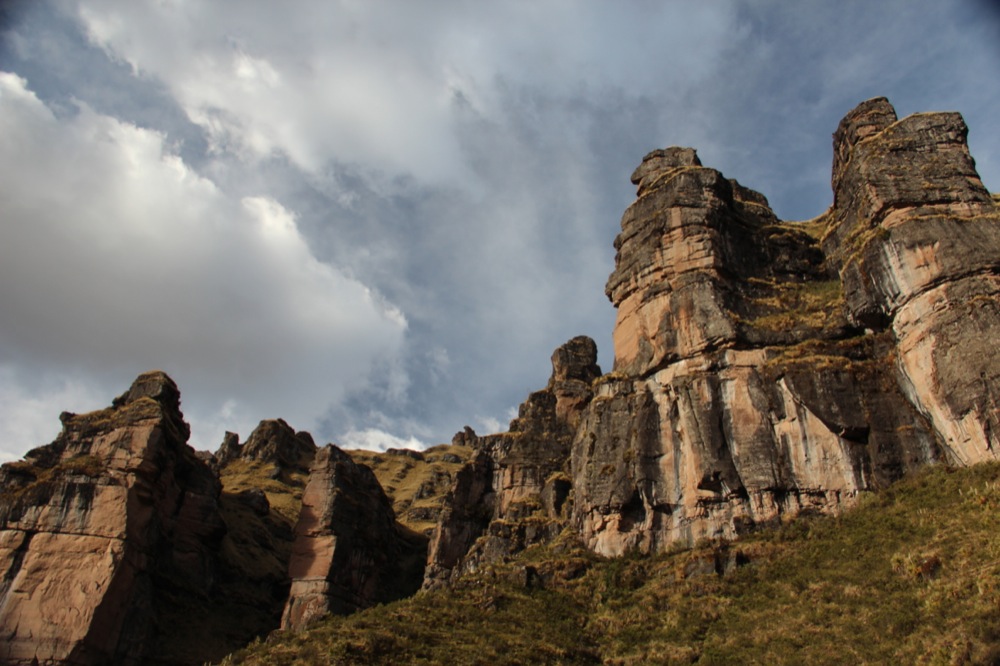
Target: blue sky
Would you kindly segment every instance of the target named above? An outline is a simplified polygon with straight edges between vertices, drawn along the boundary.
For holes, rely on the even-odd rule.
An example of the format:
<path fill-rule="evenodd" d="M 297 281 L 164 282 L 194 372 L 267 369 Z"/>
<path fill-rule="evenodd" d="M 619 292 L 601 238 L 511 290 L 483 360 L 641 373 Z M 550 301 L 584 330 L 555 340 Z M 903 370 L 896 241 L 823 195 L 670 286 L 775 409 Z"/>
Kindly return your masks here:
<path fill-rule="evenodd" d="M 705 164 L 764 193 L 782 219 L 808 219 L 830 205 L 831 134 L 842 116 L 863 99 L 885 94 L 901 115 L 930 110 L 960 110 L 970 127 L 970 146 L 987 188 L 1000 190 L 1000 84 L 1000 17 L 993 3 L 972 1 L 800 2 L 350 2 L 41 0 L 4 4 L 0 22 L 0 459 L 11 459 L 55 436 L 61 410 L 83 411 L 106 405 L 142 371 L 162 367 L 179 382 L 195 448 L 215 450 L 225 429 L 246 436 L 259 419 L 280 417 L 326 441 L 350 447 L 423 446 L 443 442 L 467 423 L 481 433 L 504 429 L 519 401 L 547 382 L 551 350 L 577 334 L 597 340 L 601 366 L 610 371 L 614 312 L 603 293 L 622 212 L 635 196 L 628 176 L 647 151 L 670 145 L 693 146 Z"/>

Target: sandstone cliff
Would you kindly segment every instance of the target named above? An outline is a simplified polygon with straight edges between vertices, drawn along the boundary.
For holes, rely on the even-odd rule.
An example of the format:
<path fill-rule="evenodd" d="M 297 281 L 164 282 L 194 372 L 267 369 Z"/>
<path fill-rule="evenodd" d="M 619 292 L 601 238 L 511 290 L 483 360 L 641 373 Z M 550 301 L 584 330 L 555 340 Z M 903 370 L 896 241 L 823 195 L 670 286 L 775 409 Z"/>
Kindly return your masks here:
<path fill-rule="evenodd" d="M 832 208 L 809 222 L 782 222 L 762 195 L 702 164 L 693 148 L 671 148 L 650 152 L 632 175 L 638 198 L 624 213 L 606 293 L 617 309 L 613 372 L 601 374 L 593 340 L 578 336 L 555 350 L 548 385 L 529 395 L 507 432 L 480 436 L 467 427 L 448 445 L 425 452 L 346 453 L 332 445 L 317 450 L 311 437 L 279 419 L 263 421 L 244 444 L 230 432 L 215 456 L 191 451 L 175 384 L 162 372 L 145 373 L 108 409 L 84 415 L 64 414 L 60 438 L 0 470 L 0 663 L 202 663 L 280 625 L 295 630 L 328 612 L 345 613 L 444 585 L 541 544 L 578 542 L 602 556 L 655 552 L 707 538 L 729 538 L 804 512 L 833 513 L 922 466 L 942 461 L 964 466 L 998 457 L 1000 365 L 994 350 L 1000 324 L 1000 209 L 977 175 L 958 113 L 922 113 L 899 120 L 889 102 L 880 97 L 863 103 L 845 117 L 834 135 Z"/>
<path fill-rule="evenodd" d="M 452 444 L 471 447 L 475 452 L 474 458 L 459 471 L 437 527 L 432 534 L 424 586 L 432 588 L 477 568 L 480 564 L 508 557 L 535 543 L 553 540 L 566 526 L 569 515 L 567 501 L 571 487 L 568 464 L 572 441 L 581 417 L 592 396 L 591 385 L 602 373 L 596 363 L 597 349 L 592 339 L 580 335 L 560 347 L 552 355 L 552 374 L 546 388 L 532 393 L 520 407 L 518 417 L 511 421 L 509 432 L 479 437 L 469 428 L 456 435 Z"/>
<path fill-rule="evenodd" d="M 189 431 L 180 411 L 180 394 L 174 382 L 162 372 L 143 373 L 108 409 L 81 415 L 63 413 L 63 432 L 52 444 L 30 451 L 24 461 L 0 467 L 0 663 L 133 664 L 197 664 L 216 659 L 277 627 L 288 593 L 288 565 L 301 494 L 315 447 L 307 433 L 295 433 L 283 420 L 263 421 L 242 447 L 236 435 L 226 436 L 232 453 L 222 459 L 194 452 L 186 443 Z"/>
<path fill-rule="evenodd" d="M 920 114 L 898 121 L 886 99 L 865 102 L 845 118 L 834 136 L 833 207 L 810 222 L 781 222 L 763 196 L 701 164 L 693 148 L 671 148 L 650 152 L 632 176 L 638 195 L 623 217 L 607 294 L 617 309 L 613 372 L 582 382 L 569 417 L 556 427 L 512 424 L 509 434 L 459 437 L 474 444 L 479 455 L 459 476 L 432 542 L 427 584 L 525 547 L 525 514 L 536 517 L 544 540 L 569 523 L 589 548 L 604 555 L 659 551 L 706 537 L 729 537 L 804 511 L 837 512 L 864 491 L 878 489 L 920 466 L 939 461 L 967 464 L 994 457 L 997 422 L 996 389 L 997 265 L 1000 260 L 1000 228 L 996 200 L 981 185 L 965 142 L 966 129 L 957 113 Z M 551 384 L 521 406 L 531 423 L 553 424 Z M 568 501 L 557 511 L 545 505 L 538 470 L 564 484 L 558 495 Z M 546 451 L 546 464 L 534 467 L 522 451 Z M 538 497 L 533 511 L 510 511 L 520 499 Z M 523 441 L 523 430 L 544 434 Z"/>
<path fill-rule="evenodd" d="M 158 622 L 171 605 L 171 596 L 210 588 L 214 575 L 214 552 L 226 530 L 218 514 L 219 481 L 186 445 L 188 430 L 179 410 L 179 394 L 173 382 L 161 372 L 145 373 L 108 409 L 84 415 L 62 414 L 63 432 L 52 444 L 29 452 L 22 463 L 3 465 L 0 474 L 0 662 L 7 664 L 54 663 L 144 663 L 155 651 L 159 639 Z"/>
<path fill-rule="evenodd" d="M 1000 359 L 995 351 L 1000 327 L 1000 209 L 981 182 L 966 143 L 967 127 L 958 113 L 919 113 L 897 121 L 894 109 L 883 97 L 865 102 L 843 119 L 835 135 L 834 202 L 832 218 L 824 246 L 837 266 L 846 289 L 848 314 L 853 321 L 876 331 L 888 331 L 896 345 L 899 383 L 912 403 L 925 414 L 957 463 L 967 465 L 998 456 L 1000 431 L 996 398 L 1000 382 Z"/>
<path fill-rule="evenodd" d="M 343 450 L 329 444 L 317 453 L 303 497 L 289 567 L 291 589 L 281 622 L 282 629 L 301 629 L 311 621 L 328 613 L 343 614 L 410 595 L 419 588 L 426 558 L 426 538 L 397 524 L 390 502 L 370 468 L 355 463 Z"/>

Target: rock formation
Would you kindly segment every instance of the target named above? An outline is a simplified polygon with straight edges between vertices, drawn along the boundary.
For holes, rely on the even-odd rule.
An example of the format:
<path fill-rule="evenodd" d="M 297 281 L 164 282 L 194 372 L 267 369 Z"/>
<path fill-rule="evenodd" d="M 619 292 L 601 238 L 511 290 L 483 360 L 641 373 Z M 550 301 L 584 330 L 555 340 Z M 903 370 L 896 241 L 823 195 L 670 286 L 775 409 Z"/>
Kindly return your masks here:
<path fill-rule="evenodd" d="M 584 409 L 591 400 L 591 383 L 602 374 L 596 363 L 597 349 L 592 339 L 580 335 L 557 349 L 552 356 L 552 374 L 546 388 L 532 393 L 520 407 L 518 417 L 511 421 L 509 432 L 479 437 L 468 427 L 454 437 L 453 444 L 472 447 L 476 452 L 474 458 L 460 470 L 437 527 L 432 536 L 424 585 L 430 589 L 476 568 L 482 563 L 509 556 L 532 544 L 550 540 L 562 531 L 568 518 L 566 503 L 571 486 L 568 463 L 572 441 Z"/>
<path fill-rule="evenodd" d="M 215 456 L 190 450 L 176 385 L 162 372 L 144 373 L 110 408 L 84 415 L 62 414 L 63 431 L 55 441 L 0 469 L 0 663 L 201 663 L 277 626 L 295 630 L 328 612 L 345 613 L 453 582 L 463 575 L 554 539 L 577 539 L 599 554 L 649 553 L 707 538 L 728 538 L 803 512 L 838 512 L 864 491 L 879 489 L 920 466 L 942 461 L 965 466 L 997 457 L 1000 446 L 1000 362 L 994 348 L 1000 333 L 1000 208 L 977 176 L 959 114 L 918 114 L 899 120 L 887 100 L 877 97 L 849 112 L 833 135 L 833 207 L 809 222 L 782 222 L 763 196 L 703 165 L 690 147 L 650 152 L 632 175 L 638 198 L 624 213 L 606 293 L 617 309 L 613 371 L 602 376 L 593 340 L 578 336 L 554 351 L 548 385 L 528 396 L 507 432 L 480 436 L 466 427 L 447 448 L 349 455 L 332 445 L 317 450 L 312 438 L 279 419 L 262 421 L 245 443 L 229 432 Z M 695 568 L 718 572 L 730 566 L 722 554 Z M 416 532 L 397 521 L 392 502 L 401 510 Z"/>
<path fill-rule="evenodd" d="M 1000 227 L 995 203 L 979 181 L 965 143 L 966 129 L 958 114 L 921 114 L 898 121 L 886 99 L 864 102 L 844 119 L 834 137 L 834 207 L 810 225 L 779 223 L 762 197 L 700 165 L 692 149 L 651 152 L 632 176 L 639 196 L 623 217 L 615 268 L 606 291 L 619 312 L 615 332 L 615 373 L 601 381 L 574 441 L 572 464 L 575 495 L 574 518 L 588 546 L 604 554 L 661 550 L 672 542 L 735 535 L 755 525 L 804 510 L 837 511 L 863 490 L 878 489 L 916 466 L 944 458 L 965 465 L 993 457 L 998 369 L 993 348 L 998 323 L 996 267 L 1000 259 Z"/>
<path fill-rule="evenodd" d="M 370 469 L 356 463 L 345 453 L 333 445 L 328 445 L 317 452 L 303 497 L 289 567 L 291 589 L 281 622 L 282 628 L 295 630 L 328 613 L 347 613 L 410 595 L 420 587 L 426 555 L 426 538 L 397 524 L 390 502 Z"/>
<path fill-rule="evenodd" d="M 108 409 L 81 415 L 63 413 L 63 432 L 52 444 L 32 450 L 23 461 L 2 466 L 0 475 L 0 663 L 135 664 L 198 664 L 218 659 L 256 637 L 277 628 L 288 593 L 288 565 L 301 485 L 315 447 L 307 433 L 296 433 L 281 420 L 263 422 L 242 447 L 236 435 L 227 436 L 229 454 L 219 459 L 194 452 L 186 443 L 190 431 L 180 411 L 180 393 L 170 377 L 159 371 L 142 374 Z"/>
<path fill-rule="evenodd" d="M 997 392 L 1000 387 L 1000 357 L 995 353 L 1000 326 L 1000 210 L 978 176 L 966 143 L 967 127 L 958 113 L 922 113 L 897 121 L 893 107 L 882 97 L 864 103 L 843 119 L 835 135 L 834 202 L 830 231 L 823 245 L 839 269 L 845 287 L 848 314 L 852 321 L 877 331 L 889 331 L 896 344 L 900 383 L 912 403 L 926 416 L 956 462 L 966 465 L 1000 455 Z"/>
<path fill-rule="evenodd" d="M 160 371 L 143 374 L 110 408 L 84 415 L 62 414 L 63 431 L 52 444 L 30 451 L 23 462 L 4 465 L 0 473 L 0 662 L 6 664 L 59 663 L 149 663 L 159 640 L 156 624 L 170 602 L 167 593 L 210 589 L 214 573 L 214 553 L 225 530 L 216 510 L 220 487 L 216 477 L 187 446 L 188 428 L 179 409 L 179 393 L 173 381 Z"/>
<path fill-rule="evenodd" d="M 271 419 L 261 421 L 251 434 L 245 443 L 239 443 L 239 435 L 227 431 L 222 444 L 215 454 L 219 466 L 223 467 L 233 460 L 239 459 L 264 463 L 273 465 L 275 476 L 289 470 L 307 471 L 309 468 L 317 448 L 311 435 L 307 432 L 296 432 L 282 419 Z"/>
<path fill-rule="evenodd" d="M 693 148 L 671 148 L 650 152 L 632 176 L 638 198 L 624 214 L 607 294 L 617 309 L 614 371 L 582 383 L 568 418 L 553 419 L 552 387 L 529 397 L 509 433 L 478 438 L 468 431 L 459 438 L 473 442 L 479 453 L 458 478 L 432 542 L 426 585 L 525 547 L 518 501 L 538 497 L 533 515 L 550 528 L 562 525 L 540 499 L 546 495 L 537 473 L 559 480 L 570 522 L 589 548 L 605 555 L 657 551 L 704 537 L 728 537 L 803 511 L 838 512 L 862 491 L 881 488 L 918 466 L 943 460 L 967 465 L 993 456 L 998 429 L 996 340 L 1000 228 L 996 201 L 980 183 L 965 143 L 966 128 L 957 114 L 919 114 L 899 121 L 886 99 L 866 101 L 844 119 L 834 136 L 833 207 L 806 224 L 777 220 L 765 197 L 701 164 Z M 551 456 L 541 465 L 528 464 L 539 450 Z"/>

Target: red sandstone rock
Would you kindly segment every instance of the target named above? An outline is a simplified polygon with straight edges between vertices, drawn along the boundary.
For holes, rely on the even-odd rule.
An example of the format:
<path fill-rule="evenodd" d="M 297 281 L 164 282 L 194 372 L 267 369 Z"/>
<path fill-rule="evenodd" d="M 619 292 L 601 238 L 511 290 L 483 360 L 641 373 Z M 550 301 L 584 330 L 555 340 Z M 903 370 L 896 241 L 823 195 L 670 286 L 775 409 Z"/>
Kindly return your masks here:
<path fill-rule="evenodd" d="M 296 528 L 289 569 L 291 588 L 281 623 L 283 629 L 299 630 L 326 613 L 343 614 L 410 595 L 420 588 L 426 555 L 426 538 L 397 524 L 390 502 L 369 467 L 354 463 L 348 455 L 333 445 L 327 445 L 316 453 L 302 501 L 302 508 Z"/>
<path fill-rule="evenodd" d="M 23 462 L 4 465 L 0 474 L 0 662 L 6 664 L 57 663 L 83 664 L 146 663 L 156 660 L 157 616 L 164 584 L 183 577 L 187 586 L 209 590 L 213 576 L 214 552 L 225 530 L 218 514 L 219 481 L 186 444 L 188 428 L 180 413 L 177 386 L 161 371 L 142 374 L 127 393 L 115 400 L 112 408 L 82 415 L 63 413 L 63 432 L 52 444 L 30 451 Z"/>

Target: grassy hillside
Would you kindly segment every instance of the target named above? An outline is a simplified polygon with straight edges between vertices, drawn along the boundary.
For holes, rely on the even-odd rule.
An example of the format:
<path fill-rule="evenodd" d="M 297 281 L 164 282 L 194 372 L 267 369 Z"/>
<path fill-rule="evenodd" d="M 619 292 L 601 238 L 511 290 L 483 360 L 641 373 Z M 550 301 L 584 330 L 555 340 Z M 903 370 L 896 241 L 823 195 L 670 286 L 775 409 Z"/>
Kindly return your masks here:
<path fill-rule="evenodd" d="M 877 495 L 865 497 L 858 508 L 838 517 L 807 517 L 728 545 L 709 545 L 651 558 L 600 559 L 578 548 L 570 537 L 543 549 L 529 550 L 515 561 L 479 573 L 457 589 L 430 593 L 344 617 L 329 618 L 303 634 L 277 634 L 227 658 L 226 664 L 591 664 L 691 663 L 830 664 L 971 664 L 1000 662 L 1000 465 L 988 464 L 965 470 L 931 468 Z"/>

